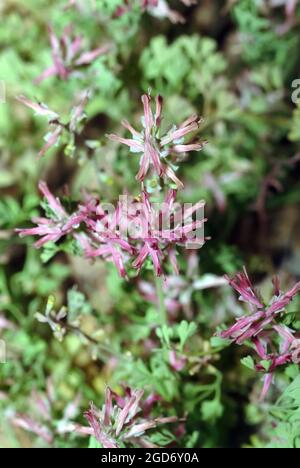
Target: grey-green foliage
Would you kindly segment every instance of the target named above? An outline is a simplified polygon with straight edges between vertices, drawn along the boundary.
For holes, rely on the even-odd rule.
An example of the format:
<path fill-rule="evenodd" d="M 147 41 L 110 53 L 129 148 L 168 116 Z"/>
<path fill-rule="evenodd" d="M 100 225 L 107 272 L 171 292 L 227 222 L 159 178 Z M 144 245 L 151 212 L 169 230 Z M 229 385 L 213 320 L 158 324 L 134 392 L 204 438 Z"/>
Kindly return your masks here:
<path fill-rule="evenodd" d="M 144 73 L 145 85 L 153 85 L 157 90 L 164 89 L 170 94 L 175 92 L 181 94 L 194 98 L 209 91 L 219 85 L 215 82 L 226 68 L 226 62 L 222 56 L 217 50 L 216 42 L 212 38 L 194 36 L 181 36 L 172 43 L 168 44 L 166 37 L 162 36 L 157 36 L 151 40 L 150 44 L 143 52 L 141 56 L 140 63 Z"/>
<path fill-rule="evenodd" d="M 270 18 L 264 15 L 261 0 L 239 0 L 233 8 L 233 18 L 237 23 L 239 30 L 241 45 L 243 51 L 243 55 L 246 61 L 252 64 L 257 64 L 261 62 L 275 63 L 283 68 L 286 74 L 292 69 L 296 58 L 295 53 L 299 44 L 299 38 L 292 34 L 287 34 L 283 35 L 278 32 L 275 25 Z"/>
<path fill-rule="evenodd" d="M 285 390 L 279 399 L 276 406 L 272 408 L 272 412 L 276 418 L 272 425 L 272 430 L 270 431 L 271 441 L 267 447 L 270 448 L 300 448 L 300 376 L 297 376 L 294 380 Z"/>

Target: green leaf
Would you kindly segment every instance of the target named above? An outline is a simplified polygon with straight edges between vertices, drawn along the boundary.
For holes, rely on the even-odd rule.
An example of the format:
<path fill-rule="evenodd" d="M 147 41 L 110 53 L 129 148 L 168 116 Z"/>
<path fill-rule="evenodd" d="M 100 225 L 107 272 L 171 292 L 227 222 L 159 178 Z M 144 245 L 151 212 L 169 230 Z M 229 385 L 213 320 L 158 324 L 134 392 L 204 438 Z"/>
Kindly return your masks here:
<path fill-rule="evenodd" d="M 163 327 L 157 329 L 156 332 L 157 336 L 161 339 L 162 343 L 165 344 L 170 348 L 171 344 L 171 340 L 174 335 L 174 330 L 166 325 L 161 326 Z"/>
<path fill-rule="evenodd" d="M 218 348 L 223 349 L 227 347 L 232 343 L 231 340 L 222 338 L 218 336 L 215 336 L 211 338 L 210 341 L 212 348 Z"/>
<path fill-rule="evenodd" d="M 68 291 L 67 299 L 68 301 L 68 320 L 71 322 L 75 321 L 79 316 L 83 315 L 87 315 L 92 313 L 92 307 L 88 302 L 84 294 L 79 291 L 74 287 Z"/>
<path fill-rule="evenodd" d="M 203 402 L 201 406 L 201 411 L 202 419 L 205 421 L 213 422 L 221 417 L 222 417 L 224 410 L 223 406 L 219 400 L 215 399 L 215 400 Z"/>
<path fill-rule="evenodd" d="M 47 263 L 58 253 L 59 249 L 56 245 L 56 244 L 52 242 L 48 242 L 47 244 L 43 246 L 43 250 L 41 254 L 41 259 L 43 263 Z"/>
<path fill-rule="evenodd" d="M 186 321 L 182 321 L 177 327 L 177 333 L 180 340 L 180 350 L 183 350 L 185 344 L 188 339 L 196 333 L 197 329 L 197 324 L 194 322 L 189 323 Z"/>
<path fill-rule="evenodd" d="M 255 370 L 255 364 L 253 358 L 250 356 L 244 357 L 246 358 L 241 359 L 241 364 L 247 368 L 251 370 Z"/>
<path fill-rule="evenodd" d="M 269 372 L 270 369 L 272 365 L 272 361 L 270 360 L 263 360 L 262 359 L 261 364 L 266 371 Z"/>

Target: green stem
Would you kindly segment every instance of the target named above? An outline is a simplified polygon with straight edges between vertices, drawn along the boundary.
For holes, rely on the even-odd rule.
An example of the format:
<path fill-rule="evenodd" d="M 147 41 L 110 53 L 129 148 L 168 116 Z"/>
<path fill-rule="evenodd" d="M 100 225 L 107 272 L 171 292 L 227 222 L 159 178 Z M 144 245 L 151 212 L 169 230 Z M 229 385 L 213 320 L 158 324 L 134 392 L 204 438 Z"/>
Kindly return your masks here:
<path fill-rule="evenodd" d="M 155 277 L 156 287 L 158 300 L 159 306 L 159 313 L 162 325 L 167 325 L 168 323 L 168 318 L 167 311 L 165 305 L 164 295 L 163 286 L 163 281 L 164 281 L 162 277 Z"/>

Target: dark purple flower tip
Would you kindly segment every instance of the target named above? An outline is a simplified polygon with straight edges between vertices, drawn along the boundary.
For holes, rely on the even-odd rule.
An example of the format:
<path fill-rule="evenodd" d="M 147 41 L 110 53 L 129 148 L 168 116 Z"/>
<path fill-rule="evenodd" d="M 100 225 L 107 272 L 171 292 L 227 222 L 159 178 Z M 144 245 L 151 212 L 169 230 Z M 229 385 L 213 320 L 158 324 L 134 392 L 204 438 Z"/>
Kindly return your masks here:
<path fill-rule="evenodd" d="M 235 289 L 239 293 L 241 297 L 244 301 L 253 305 L 260 309 L 262 309 L 264 306 L 262 302 L 259 298 L 248 276 L 246 269 L 241 273 L 237 274 L 232 280 L 229 276 L 225 276 L 231 287 Z"/>

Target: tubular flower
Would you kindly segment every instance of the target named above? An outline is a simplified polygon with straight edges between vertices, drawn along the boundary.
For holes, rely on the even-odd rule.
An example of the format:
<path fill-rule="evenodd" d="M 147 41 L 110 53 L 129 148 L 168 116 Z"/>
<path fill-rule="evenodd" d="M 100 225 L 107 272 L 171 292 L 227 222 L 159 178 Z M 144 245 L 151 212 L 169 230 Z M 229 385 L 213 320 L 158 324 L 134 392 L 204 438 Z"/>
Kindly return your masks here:
<path fill-rule="evenodd" d="M 113 134 L 108 135 L 109 139 L 128 146 L 133 153 L 139 153 L 142 155 L 140 161 L 140 169 L 137 178 L 140 182 L 144 181 L 151 167 L 158 176 L 171 180 L 179 189 L 184 186 L 175 175 L 172 158 L 177 160 L 179 155 L 183 155 L 192 151 L 200 151 L 204 146 L 205 142 L 198 140 L 193 140 L 187 143 L 185 142 L 185 138 L 192 133 L 198 131 L 201 121 L 197 115 L 192 116 L 180 125 L 172 127 L 163 137 L 161 134 L 161 130 L 163 103 L 163 98 L 157 95 L 155 113 L 153 113 L 151 106 L 151 99 L 150 95 L 142 95 L 142 101 L 144 108 L 144 115 L 142 119 L 143 130 L 139 132 L 133 128 L 127 120 L 122 121 L 122 125 L 131 133 L 132 138 L 124 138 Z"/>
<path fill-rule="evenodd" d="M 107 212 L 97 199 L 90 199 L 89 206 L 83 204 L 80 208 L 80 211 L 86 214 L 85 221 L 86 231 L 75 236 L 83 250 L 85 258 L 94 258 L 101 257 L 114 263 L 119 273 L 122 277 L 126 277 L 125 263 L 135 252 L 134 247 L 130 244 L 126 238 L 121 236 L 118 223 L 120 218 L 120 204 L 117 204 L 116 210 L 112 205 L 112 211 Z"/>
<path fill-rule="evenodd" d="M 175 250 L 176 245 L 183 245 L 188 243 L 197 247 L 205 242 L 201 234 L 205 220 L 202 216 L 203 201 L 186 211 L 179 205 L 181 211 L 175 203 L 176 191 L 171 190 L 167 196 L 163 204 L 158 207 L 151 201 L 147 193 L 143 192 L 140 199 L 125 196 L 120 199 L 113 213 L 107 214 L 99 204 L 95 207 L 93 216 L 87 216 L 85 222 L 87 229 L 86 233 L 76 236 L 87 258 L 102 257 L 113 260 L 121 276 L 126 276 L 124 264 L 127 259 L 133 258 L 132 266 L 140 271 L 148 258 L 152 261 L 156 275 L 161 276 L 163 272 L 163 264 L 168 256 L 175 271 L 178 272 Z M 195 213 L 199 214 L 195 221 L 190 219 Z"/>
<path fill-rule="evenodd" d="M 49 242 L 57 242 L 63 237 L 70 235 L 78 242 L 86 258 L 96 258 L 100 257 L 114 263 L 122 277 L 126 277 L 125 263 L 131 260 L 132 267 L 140 271 L 148 258 L 152 261 L 156 275 L 160 277 L 163 273 L 163 265 L 168 257 L 174 269 L 178 274 L 178 269 L 176 261 L 176 246 L 184 245 L 192 249 L 200 248 L 204 245 L 203 227 L 206 220 L 203 215 L 204 202 L 187 206 L 176 203 L 176 190 L 171 190 L 167 195 L 163 204 L 157 204 L 152 202 L 147 192 L 143 192 L 141 197 L 137 199 L 126 195 L 121 197 L 116 205 L 101 204 L 97 198 L 87 196 L 83 203 L 78 204 L 76 211 L 70 215 L 66 212 L 60 201 L 51 194 L 46 184 L 41 182 L 39 186 L 48 204 L 48 217 L 35 218 L 36 227 L 16 230 L 22 236 L 37 235 L 42 238 L 34 244 L 38 248 Z"/>
<path fill-rule="evenodd" d="M 148 419 L 153 405 L 158 399 L 152 396 L 142 403 L 142 398 L 144 394 L 144 390 L 133 390 L 127 387 L 125 398 L 121 397 L 107 387 L 105 403 L 102 410 L 98 410 L 92 403 L 90 409 L 84 414 L 90 426 L 90 431 L 85 428 L 79 429 L 82 433 L 88 433 L 94 436 L 103 448 L 123 448 L 129 445 L 136 444 L 141 447 L 156 448 L 145 435 L 146 432 L 163 424 L 174 423 L 178 421 L 177 417 L 158 418 Z"/>
<path fill-rule="evenodd" d="M 51 76 L 57 76 L 63 80 L 67 80 L 71 74 L 80 71 L 83 67 L 88 65 L 95 61 L 99 57 L 105 54 L 109 51 L 109 46 L 105 46 L 89 51 L 84 51 L 84 42 L 82 36 L 77 36 L 73 37 L 73 29 L 72 25 L 68 25 L 64 30 L 61 38 L 58 38 L 50 25 L 48 28 L 49 37 L 52 51 L 53 65 L 44 71 L 35 81 L 36 85 L 40 83 Z"/>
<path fill-rule="evenodd" d="M 80 412 L 79 408 L 81 400 L 81 396 L 77 395 L 74 400 L 67 405 L 62 414 L 59 420 L 54 421 L 55 419 L 55 393 L 52 382 L 48 379 L 46 391 L 43 393 L 33 390 L 27 403 L 30 411 L 30 415 L 25 413 L 14 413 L 9 415 L 9 419 L 14 426 L 36 435 L 42 440 L 46 446 L 54 446 L 56 437 L 70 433 L 74 433 L 77 426 L 74 421 Z"/>
<path fill-rule="evenodd" d="M 244 301 L 248 303 L 253 311 L 252 315 L 240 318 L 234 325 L 227 330 L 221 333 L 221 337 L 233 339 L 238 344 L 242 344 L 247 340 L 255 337 L 273 322 L 278 314 L 285 311 L 287 306 L 300 291 L 300 283 L 297 283 L 291 290 L 286 293 L 282 293 L 277 290 L 269 306 L 265 307 L 255 294 L 252 287 L 247 274 L 245 270 L 245 272 L 236 276 L 233 280 L 229 280 L 230 285 L 240 293 Z"/>
<path fill-rule="evenodd" d="M 285 313 L 286 308 L 300 291 L 300 283 L 298 283 L 287 292 L 283 293 L 280 289 L 279 279 L 274 279 L 274 295 L 268 306 L 263 303 L 254 289 L 245 270 L 232 279 L 228 278 L 229 284 L 240 294 L 243 301 L 247 302 L 251 310 L 251 314 L 247 316 L 239 318 L 233 326 L 226 330 L 221 332 L 220 336 L 225 339 L 229 339 L 240 345 L 249 342 L 257 354 L 258 360 L 255 366 L 255 371 L 265 373 L 264 385 L 261 398 L 265 397 L 274 379 L 274 371 L 279 367 L 291 363 L 299 364 L 300 360 L 300 340 L 295 336 L 295 332 L 291 329 L 279 323 L 279 319 Z"/>
<path fill-rule="evenodd" d="M 227 279 L 231 287 L 235 289 L 240 295 L 240 299 L 247 303 L 252 305 L 260 309 L 263 308 L 263 304 L 258 297 L 251 283 L 246 270 L 244 268 L 244 272 L 236 275 L 236 277 L 232 279 L 226 276 L 226 280 Z"/>
<path fill-rule="evenodd" d="M 35 111 L 36 115 L 48 118 L 49 131 L 44 138 L 46 142 L 38 154 L 38 158 L 40 158 L 46 154 L 50 149 L 58 145 L 63 135 L 67 133 L 69 146 L 75 146 L 71 144 L 75 141 L 76 136 L 80 131 L 80 125 L 86 116 L 84 110 L 85 106 L 89 100 L 90 94 L 89 92 L 84 92 L 77 105 L 71 110 L 68 124 L 62 123 L 59 115 L 50 109 L 44 104 L 35 102 L 22 95 L 17 97 L 17 100 L 27 107 Z"/>
<path fill-rule="evenodd" d="M 265 373 L 263 391 L 262 389 L 261 399 L 264 399 L 267 394 L 274 379 L 274 373 L 278 367 L 293 363 L 299 365 L 300 363 L 300 339 L 298 339 L 294 336 L 295 332 L 289 328 L 283 325 L 275 325 L 267 332 L 262 333 L 252 340 L 260 361 L 255 366 L 256 372 Z M 277 340 L 279 343 L 279 348 L 277 353 L 275 352 Z"/>
<path fill-rule="evenodd" d="M 59 199 L 53 196 L 45 182 L 40 182 L 39 185 L 40 190 L 48 204 L 49 210 L 51 216 L 50 218 L 42 217 L 33 218 L 33 221 L 38 225 L 33 228 L 25 228 L 15 230 L 19 233 L 20 237 L 33 236 L 37 235 L 41 237 L 41 239 L 35 243 L 35 247 L 39 248 L 49 242 L 56 242 L 66 235 L 71 233 L 76 230 L 84 219 L 84 213 L 76 213 L 70 216 L 63 207 Z"/>
<path fill-rule="evenodd" d="M 176 261 L 176 255 L 174 249 L 176 245 L 195 245 L 195 247 L 204 244 L 205 240 L 202 234 L 202 230 L 203 226 L 206 221 L 201 214 L 205 204 L 204 202 L 200 202 L 196 205 L 186 210 L 182 206 L 175 203 L 176 199 L 176 190 L 171 190 L 167 195 L 159 211 L 156 209 L 155 204 L 151 203 L 149 196 L 146 192 L 142 193 L 141 211 L 139 213 L 138 219 L 133 217 L 130 221 L 136 221 L 139 227 L 138 238 L 140 245 L 138 256 L 133 264 L 139 271 L 149 256 L 152 260 L 157 277 L 162 275 L 162 262 L 167 254 L 175 270 L 178 274 L 178 269 Z M 192 219 L 193 215 L 201 210 L 197 220 Z"/>

